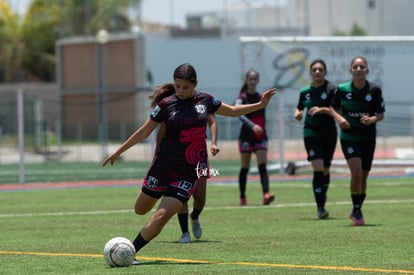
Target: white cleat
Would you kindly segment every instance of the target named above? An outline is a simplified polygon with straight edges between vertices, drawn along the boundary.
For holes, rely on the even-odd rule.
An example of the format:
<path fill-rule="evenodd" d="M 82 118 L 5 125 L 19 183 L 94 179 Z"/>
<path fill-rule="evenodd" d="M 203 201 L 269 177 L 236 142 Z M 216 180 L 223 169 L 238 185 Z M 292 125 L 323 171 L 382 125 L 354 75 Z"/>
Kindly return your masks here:
<path fill-rule="evenodd" d="M 183 233 L 179 241 L 181 243 L 189 243 L 191 242 L 191 238 L 189 232 L 184 232 L 186 233 Z"/>
<path fill-rule="evenodd" d="M 198 239 L 201 238 L 202 234 L 202 227 L 200 222 L 199 219 L 191 219 L 192 226 L 192 230 L 194 237 Z"/>

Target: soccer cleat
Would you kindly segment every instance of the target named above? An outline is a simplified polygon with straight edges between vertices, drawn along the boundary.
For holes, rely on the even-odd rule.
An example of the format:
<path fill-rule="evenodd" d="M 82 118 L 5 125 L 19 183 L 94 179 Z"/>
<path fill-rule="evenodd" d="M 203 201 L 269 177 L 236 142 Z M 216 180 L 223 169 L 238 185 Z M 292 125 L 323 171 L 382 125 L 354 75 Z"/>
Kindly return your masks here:
<path fill-rule="evenodd" d="M 247 199 L 245 198 L 240 198 L 240 205 L 242 206 L 246 206 L 247 204 Z"/>
<path fill-rule="evenodd" d="M 359 210 L 357 210 L 350 213 L 349 217 L 351 219 L 355 226 L 361 226 L 365 224 L 362 212 Z"/>
<path fill-rule="evenodd" d="M 132 265 L 138 265 L 142 263 L 137 259 L 135 257 L 132 263 Z"/>
<path fill-rule="evenodd" d="M 202 227 L 200 222 L 199 219 L 191 219 L 192 227 L 192 232 L 195 238 L 197 238 L 197 239 L 201 238 L 202 234 Z"/>
<path fill-rule="evenodd" d="M 326 211 L 326 209 L 322 207 L 318 209 L 318 218 L 321 219 L 327 219 L 329 217 L 329 213 L 330 212 Z"/>
<path fill-rule="evenodd" d="M 191 238 L 189 232 L 184 232 L 186 233 L 183 233 L 179 241 L 181 243 L 189 243 L 191 242 Z"/>
<path fill-rule="evenodd" d="M 268 205 L 275 199 L 275 195 L 272 193 L 265 193 L 263 197 L 263 205 Z"/>

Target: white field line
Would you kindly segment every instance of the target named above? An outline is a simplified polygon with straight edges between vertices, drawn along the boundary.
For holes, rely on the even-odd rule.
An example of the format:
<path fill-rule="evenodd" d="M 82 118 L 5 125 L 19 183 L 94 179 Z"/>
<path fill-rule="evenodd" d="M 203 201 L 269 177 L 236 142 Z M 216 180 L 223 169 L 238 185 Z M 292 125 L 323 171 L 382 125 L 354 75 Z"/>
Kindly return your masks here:
<path fill-rule="evenodd" d="M 83 215 L 101 215 L 110 214 L 129 213 L 133 213 L 133 209 L 121 209 L 119 210 L 107 210 L 85 211 L 77 211 L 57 212 L 35 213 L 26 213 L 4 214 L 0 214 L 0 218 L 26 217 L 52 216 L 60 216 Z M 236 206 L 207 207 L 203 210 L 222 210 L 241 209 L 264 208 L 278 208 L 301 207 L 305 207 L 314 206 L 315 203 L 297 203 L 281 204 L 277 204 L 262 206 L 242 206 L 244 207 Z M 414 203 L 414 199 L 401 200 L 397 200 L 367 200 L 364 204 L 409 204 Z M 349 201 L 341 201 L 337 202 L 330 202 L 329 205 L 349 205 L 352 203 Z"/>

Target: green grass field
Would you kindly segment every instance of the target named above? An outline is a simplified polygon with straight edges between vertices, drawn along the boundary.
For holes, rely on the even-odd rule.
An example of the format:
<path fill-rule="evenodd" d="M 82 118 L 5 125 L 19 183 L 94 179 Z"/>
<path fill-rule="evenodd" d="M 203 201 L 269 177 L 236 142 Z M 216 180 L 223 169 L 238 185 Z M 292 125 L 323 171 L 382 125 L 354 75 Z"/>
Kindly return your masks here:
<path fill-rule="evenodd" d="M 135 162 L 117 161 L 114 166 L 101 167 L 101 163 L 91 162 L 56 162 L 34 163 L 29 163 L 25 165 L 25 183 L 38 182 L 57 182 L 68 181 L 91 180 L 125 179 L 140 178 L 145 177 L 150 162 L 146 161 Z M 0 184 L 11 183 L 19 183 L 19 164 L 2 164 L 0 170 Z M 237 174 L 240 168 L 240 161 L 236 160 L 226 160 L 216 161 L 211 161 L 212 168 L 219 168 L 221 175 L 225 176 Z"/>
<path fill-rule="evenodd" d="M 177 242 L 181 234 L 177 219 L 172 219 L 157 238 L 137 253 L 142 265 L 123 268 L 109 268 L 104 261 L 102 251 L 107 240 L 118 235 L 132 239 L 151 216 L 136 216 L 132 209 L 138 187 L 80 188 L 32 190 L 13 192 L 0 192 L 0 274 L 229 274 L 414 274 L 414 192 L 412 178 L 371 179 L 364 209 L 366 227 L 353 227 L 348 217 L 351 207 L 347 180 L 333 180 L 329 192 L 327 208 L 332 216 L 327 220 L 318 220 L 309 181 L 288 181 L 272 182 L 271 188 L 277 195 L 276 201 L 270 206 L 262 206 L 259 182 L 248 182 L 248 193 L 249 207 L 238 207 L 238 188 L 235 183 L 219 184 L 210 184 L 208 190 L 207 205 L 201 216 L 204 234 L 201 239 L 188 244 L 181 244 Z"/>

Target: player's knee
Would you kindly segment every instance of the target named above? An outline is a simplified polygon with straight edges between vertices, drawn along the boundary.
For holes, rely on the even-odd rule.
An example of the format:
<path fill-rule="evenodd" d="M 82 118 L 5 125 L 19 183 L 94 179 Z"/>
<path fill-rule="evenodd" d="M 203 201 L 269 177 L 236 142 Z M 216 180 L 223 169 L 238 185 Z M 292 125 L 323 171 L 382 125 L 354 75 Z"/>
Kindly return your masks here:
<path fill-rule="evenodd" d="M 140 215 L 144 215 L 150 211 L 152 209 L 148 209 L 140 207 L 136 205 L 135 206 L 135 214 Z"/>

